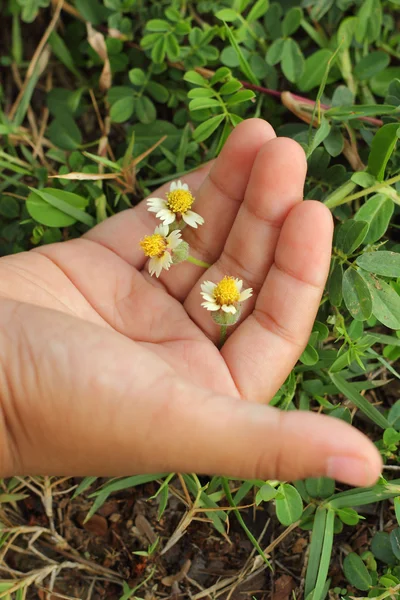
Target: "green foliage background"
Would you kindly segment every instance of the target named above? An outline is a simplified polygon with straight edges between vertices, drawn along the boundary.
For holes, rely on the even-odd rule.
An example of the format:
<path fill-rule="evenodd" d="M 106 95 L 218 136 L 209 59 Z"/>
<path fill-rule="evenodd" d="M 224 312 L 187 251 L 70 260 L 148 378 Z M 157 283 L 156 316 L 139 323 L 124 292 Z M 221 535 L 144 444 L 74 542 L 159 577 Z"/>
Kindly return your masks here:
<path fill-rule="evenodd" d="M 5 41 L 0 63 L 3 74 L 0 89 L 0 255 L 78 236 L 101 220 L 130 207 L 158 185 L 185 174 L 218 154 L 231 130 L 242 120 L 255 116 L 269 120 L 279 135 L 291 136 L 303 146 L 309 162 L 305 196 L 322 201 L 333 211 L 336 225 L 331 272 L 312 335 L 300 361 L 272 402 L 284 410 L 317 410 L 366 428 L 360 416 L 367 417 L 368 431 L 391 466 L 399 465 L 400 405 L 385 387 L 391 379 L 400 379 L 395 364 L 400 355 L 400 250 L 399 242 L 400 156 L 396 143 L 400 135 L 400 0 L 286 0 L 278 3 L 265 0 L 201 0 L 197 2 L 182 0 L 73 0 L 69 3 L 46 0 L 14 0 L 2 3 L 0 32 Z M 328 572 L 334 535 L 345 527 L 358 525 L 363 505 L 394 497 L 394 517 L 400 523 L 400 481 L 383 479 L 370 490 L 335 491 L 334 482 L 324 479 L 290 483 L 243 481 L 233 498 L 226 478 L 213 478 L 204 487 L 195 475 L 184 475 L 186 486 L 200 508 L 216 508 L 223 498 L 235 507 L 254 489 L 258 503 L 273 501 L 278 519 L 285 527 L 297 522 L 305 529 L 313 529 L 305 587 L 305 597 L 321 600 L 331 587 Z M 399 527 L 390 532 L 380 532 L 372 539 L 371 552 L 347 555 L 343 567 L 350 588 L 331 590 L 331 594 L 346 596 L 356 589 L 382 599 L 400 591 Z M 168 502 L 168 484 L 173 476 L 158 475 L 117 480 L 97 487 L 95 478 L 84 479 L 75 496 L 92 489 L 92 515 L 112 493 L 152 480 L 164 480 L 160 487 L 160 517 Z M 223 510 L 206 513 L 219 533 L 224 533 L 228 514 Z M 261 549 L 235 510 L 244 529 L 261 554 Z M 134 591 L 127 589 L 122 598 L 132 597 Z M 10 495 L 17 483 L 7 482 Z M 48 178 L 67 174 L 71 178 Z"/>

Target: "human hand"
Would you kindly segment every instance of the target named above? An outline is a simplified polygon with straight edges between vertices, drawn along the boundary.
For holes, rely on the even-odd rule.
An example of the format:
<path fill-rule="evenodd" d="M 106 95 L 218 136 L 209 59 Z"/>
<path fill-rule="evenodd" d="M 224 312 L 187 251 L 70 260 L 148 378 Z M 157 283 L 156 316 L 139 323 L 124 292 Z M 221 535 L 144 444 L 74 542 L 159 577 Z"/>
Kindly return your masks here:
<path fill-rule="evenodd" d="M 157 280 L 149 276 L 138 240 L 153 231 L 157 222 L 144 203 L 104 221 L 81 238 L 0 259 L 0 476 L 33 473 L 80 475 L 118 475 L 145 472 L 204 472 L 248 478 L 291 479 L 327 475 L 355 485 L 371 485 L 379 475 L 381 463 L 377 449 L 359 432 L 338 419 L 299 411 L 284 412 L 265 406 L 288 375 L 307 342 L 326 279 L 330 257 L 332 221 L 329 211 L 318 202 L 301 201 L 307 162 L 301 147 L 289 139 L 276 138 L 272 128 L 262 120 L 249 120 L 236 127 L 217 160 L 184 178 L 196 195 L 195 209 L 206 221 L 200 229 L 185 228 L 183 236 L 189 243 L 192 255 L 213 265 L 207 270 L 187 262 L 172 267 Z M 244 303 L 242 316 L 220 352 L 215 346 L 220 331 L 201 304 L 200 285 L 204 280 L 219 281 L 226 273 L 240 279 L 256 293 Z M 164 195 L 166 186 L 153 195 Z"/>

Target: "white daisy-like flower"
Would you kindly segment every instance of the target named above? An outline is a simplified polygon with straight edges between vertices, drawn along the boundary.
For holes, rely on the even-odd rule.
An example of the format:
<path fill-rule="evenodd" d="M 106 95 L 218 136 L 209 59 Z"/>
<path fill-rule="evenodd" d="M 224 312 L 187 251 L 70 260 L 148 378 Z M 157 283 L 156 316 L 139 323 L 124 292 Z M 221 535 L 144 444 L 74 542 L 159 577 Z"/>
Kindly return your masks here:
<path fill-rule="evenodd" d="M 168 270 L 173 262 L 174 252 L 183 241 L 181 238 L 181 231 L 175 230 L 169 233 L 168 225 L 162 224 L 157 226 L 153 234 L 146 236 L 140 241 L 140 245 L 145 255 L 150 258 L 148 268 L 150 275 L 154 274 L 159 277 L 163 269 Z"/>
<path fill-rule="evenodd" d="M 189 189 L 188 185 L 179 180 L 171 183 L 170 190 L 166 195 L 166 199 L 158 198 L 154 197 L 147 200 L 148 208 L 149 212 L 156 212 L 156 217 L 162 220 L 165 225 L 169 225 L 176 221 L 183 221 L 188 225 L 195 228 L 204 223 L 204 219 L 198 214 L 190 209 L 195 200 Z"/>
<path fill-rule="evenodd" d="M 243 281 L 226 275 L 218 284 L 208 281 L 203 282 L 201 286 L 201 295 L 205 301 L 201 305 L 209 311 L 221 311 L 235 315 L 240 309 L 240 304 L 252 296 L 253 292 L 252 287 L 242 291 Z"/>

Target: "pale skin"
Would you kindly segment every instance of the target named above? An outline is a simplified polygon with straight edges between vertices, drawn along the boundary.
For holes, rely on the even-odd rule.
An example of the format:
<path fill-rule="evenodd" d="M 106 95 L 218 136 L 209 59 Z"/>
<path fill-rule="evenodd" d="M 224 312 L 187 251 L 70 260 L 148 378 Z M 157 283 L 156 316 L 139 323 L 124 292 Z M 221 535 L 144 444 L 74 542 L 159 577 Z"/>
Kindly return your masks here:
<path fill-rule="evenodd" d="M 174 266 L 157 280 L 149 276 L 139 241 L 159 224 L 143 203 L 100 224 L 79 239 L 0 259 L 0 477 L 18 474 L 115 475 L 166 472 L 191 472 L 228 475 L 234 477 L 290 480 L 327 474 L 352 485 L 372 485 L 379 475 L 382 464 L 377 450 L 365 436 L 340 420 L 306 412 L 281 412 L 266 405 L 291 371 L 306 344 L 319 305 L 329 267 L 332 231 L 331 213 L 320 203 L 301 200 L 307 164 L 302 149 L 292 140 L 277 137 L 267 122 L 253 119 L 240 124 L 231 135 L 218 159 L 184 178 L 197 198 L 193 209 L 205 218 L 205 224 L 196 230 L 186 227 L 183 236 L 190 244 L 192 256 L 212 264 L 209 270 L 187 263 Z M 220 353 L 216 346 L 219 330 L 208 311 L 201 307 L 200 285 L 205 279 L 217 282 L 226 274 L 242 279 L 245 288 L 252 287 L 255 295 L 244 303 L 241 320 L 230 334 Z M 165 196 L 167 185 L 151 196 Z"/>

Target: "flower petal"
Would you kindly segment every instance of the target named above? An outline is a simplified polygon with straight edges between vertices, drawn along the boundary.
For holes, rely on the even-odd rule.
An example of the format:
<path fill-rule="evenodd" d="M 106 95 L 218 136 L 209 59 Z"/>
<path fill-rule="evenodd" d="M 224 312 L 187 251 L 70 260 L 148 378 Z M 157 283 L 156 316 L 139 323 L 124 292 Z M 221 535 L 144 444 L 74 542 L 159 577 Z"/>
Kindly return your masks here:
<path fill-rule="evenodd" d="M 202 296 L 204 300 L 215 303 L 215 298 L 210 294 L 203 292 L 201 292 L 201 296 Z"/>
<path fill-rule="evenodd" d="M 166 202 L 164 199 L 153 197 L 155 198 L 148 198 L 146 202 L 149 208 L 158 209 L 158 210 L 166 207 Z M 155 212 L 154 209 L 153 212 Z"/>
<path fill-rule="evenodd" d="M 217 284 L 214 283 L 210 281 L 205 281 L 201 284 L 201 288 L 202 292 L 213 295 L 212 294 Z"/>
<path fill-rule="evenodd" d="M 234 314 L 238 311 L 237 310 L 234 305 L 222 305 L 222 307 L 221 307 L 224 312 Z"/>
<path fill-rule="evenodd" d="M 161 235 L 165 238 L 168 236 L 169 227 L 164 222 L 156 227 L 154 233 L 157 233 Z"/>
<path fill-rule="evenodd" d="M 181 238 L 181 231 L 177 230 L 175 230 L 167 237 L 168 247 L 172 250 L 173 250 L 178 247 L 183 240 Z"/>
<path fill-rule="evenodd" d="M 172 181 L 170 185 L 170 191 L 173 191 L 177 189 L 177 183 L 179 182 L 173 181 Z"/>
<path fill-rule="evenodd" d="M 151 257 L 148 263 L 148 270 L 151 276 L 153 276 L 156 272 L 158 268 L 159 257 Z"/>
<path fill-rule="evenodd" d="M 185 222 L 189 225 L 194 228 L 197 228 L 198 224 L 201 225 L 204 223 L 204 218 L 199 215 L 193 211 L 188 210 L 187 212 L 182 214 L 182 217 Z"/>
<path fill-rule="evenodd" d="M 242 302 L 246 300 L 252 296 L 253 294 L 253 290 L 252 288 L 248 288 L 244 290 L 243 290 L 240 294 L 239 302 Z"/>
<path fill-rule="evenodd" d="M 204 302 L 200 305 L 210 311 L 216 311 L 220 309 L 220 306 L 214 303 L 210 302 Z"/>
<path fill-rule="evenodd" d="M 239 293 L 241 292 L 243 285 L 243 281 L 239 279 L 236 278 L 235 280 L 237 289 Z"/>
<path fill-rule="evenodd" d="M 165 208 L 157 212 L 156 217 L 160 219 L 164 222 L 165 225 L 168 225 L 174 222 L 176 218 L 176 216 L 173 212 Z"/>

